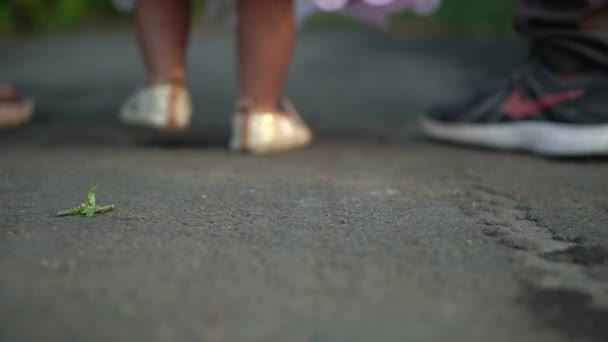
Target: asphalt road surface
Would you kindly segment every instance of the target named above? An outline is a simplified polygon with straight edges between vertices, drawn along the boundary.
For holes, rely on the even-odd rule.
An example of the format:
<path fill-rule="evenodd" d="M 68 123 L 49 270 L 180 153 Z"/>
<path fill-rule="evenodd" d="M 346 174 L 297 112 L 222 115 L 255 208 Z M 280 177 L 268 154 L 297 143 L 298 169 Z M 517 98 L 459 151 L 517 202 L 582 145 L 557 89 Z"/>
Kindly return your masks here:
<path fill-rule="evenodd" d="M 505 73 L 525 58 L 522 43 L 434 37 L 389 37 L 375 32 L 335 30 L 303 33 L 287 91 L 318 136 L 318 143 L 308 149 L 280 156 L 256 157 L 235 155 L 226 150 L 234 81 L 232 41 L 228 35 L 195 37 L 190 56 L 190 77 L 196 109 L 194 129 L 179 137 L 162 137 L 120 128 L 115 115 L 120 102 L 142 81 L 143 72 L 131 34 L 122 32 L 35 36 L 0 43 L 0 77 L 17 80 L 38 97 L 38 111 L 31 127 L 0 133 L 0 341 L 311 341 L 608 341 L 608 161 L 600 159 L 552 160 L 521 154 L 499 153 L 434 143 L 424 139 L 415 122 L 430 103 L 457 97 Z M 92 185 L 98 184 L 98 202 L 116 204 L 115 212 L 89 218 L 55 218 L 54 212 L 80 203 Z"/>

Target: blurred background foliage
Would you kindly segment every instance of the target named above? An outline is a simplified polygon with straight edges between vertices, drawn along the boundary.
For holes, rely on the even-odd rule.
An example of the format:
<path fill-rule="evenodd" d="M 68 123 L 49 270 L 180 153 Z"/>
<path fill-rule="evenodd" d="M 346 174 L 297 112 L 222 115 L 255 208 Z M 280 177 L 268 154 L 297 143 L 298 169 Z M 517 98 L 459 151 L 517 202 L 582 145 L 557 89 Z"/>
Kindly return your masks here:
<path fill-rule="evenodd" d="M 0 0 L 0 30 L 7 32 L 22 32 L 71 29 L 76 28 L 80 25 L 85 24 L 87 20 L 106 18 L 110 19 L 116 15 L 110 0 Z"/>
<path fill-rule="evenodd" d="M 109 27 L 127 23 L 126 16 L 117 12 L 113 7 L 110 0 L 0 0 L 0 32 L 6 33 L 21 32 L 31 32 L 55 30 L 70 30 L 82 28 L 87 26 L 104 27 Z M 394 31 L 423 32 L 434 31 L 449 33 L 500 36 L 510 35 L 512 31 L 511 24 L 511 16 L 514 0 L 444 0 L 441 9 L 429 17 L 419 17 L 409 13 L 398 14 L 393 17 L 390 28 Z M 305 26 L 328 25 L 335 24 L 339 25 L 348 24 L 349 20 L 339 16 L 326 14 L 322 14 L 312 17 Z"/>

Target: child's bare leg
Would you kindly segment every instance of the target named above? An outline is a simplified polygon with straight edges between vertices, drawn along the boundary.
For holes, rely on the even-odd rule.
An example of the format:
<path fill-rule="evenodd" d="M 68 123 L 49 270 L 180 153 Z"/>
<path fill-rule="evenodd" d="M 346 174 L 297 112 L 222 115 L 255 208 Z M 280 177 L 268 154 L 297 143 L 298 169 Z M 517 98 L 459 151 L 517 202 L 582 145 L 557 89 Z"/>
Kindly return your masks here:
<path fill-rule="evenodd" d="M 135 17 L 139 42 L 148 74 L 147 84 L 152 84 L 170 82 L 183 82 L 185 78 L 185 64 L 188 35 L 190 24 L 190 0 L 137 0 L 135 6 Z"/>
<path fill-rule="evenodd" d="M 295 27 L 292 0 L 238 0 L 238 94 L 240 99 L 251 101 L 255 111 L 277 111 L 277 104 L 281 96 L 291 60 L 295 37 Z"/>

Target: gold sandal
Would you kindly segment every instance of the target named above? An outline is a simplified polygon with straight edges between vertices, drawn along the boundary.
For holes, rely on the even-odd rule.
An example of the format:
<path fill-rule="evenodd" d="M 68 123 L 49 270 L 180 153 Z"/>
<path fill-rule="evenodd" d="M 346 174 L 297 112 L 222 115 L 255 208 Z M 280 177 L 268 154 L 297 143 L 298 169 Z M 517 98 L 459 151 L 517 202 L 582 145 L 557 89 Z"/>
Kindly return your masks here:
<path fill-rule="evenodd" d="M 298 114 L 290 99 L 285 98 L 280 102 L 284 113 L 262 112 L 253 111 L 251 105 L 246 101 L 238 101 L 232 121 L 232 136 L 230 142 L 230 148 L 235 151 L 256 154 L 267 154 L 284 152 L 304 147 L 310 144 L 313 139 L 313 135 L 310 129 Z"/>
<path fill-rule="evenodd" d="M 169 131 L 181 130 L 187 128 L 190 124 L 192 108 L 189 92 L 186 86 L 181 83 L 176 82 L 154 85 L 145 87 L 139 90 L 128 99 L 122 107 L 120 111 L 120 119 L 123 124 L 133 126 Z"/>

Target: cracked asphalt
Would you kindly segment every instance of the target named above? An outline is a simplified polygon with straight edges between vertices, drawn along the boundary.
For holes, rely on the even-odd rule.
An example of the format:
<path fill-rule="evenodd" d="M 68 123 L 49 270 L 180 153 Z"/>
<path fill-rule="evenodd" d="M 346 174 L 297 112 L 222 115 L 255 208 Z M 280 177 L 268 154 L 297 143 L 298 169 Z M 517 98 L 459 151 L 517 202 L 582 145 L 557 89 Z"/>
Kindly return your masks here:
<path fill-rule="evenodd" d="M 196 36 L 190 56 L 190 76 L 196 109 L 194 129 L 179 137 L 160 137 L 119 127 L 115 114 L 122 100 L 141 82 L 143 72 L 131 34 L 122 31 L 43 35 L 0 41 L 0 78 L 15 79 L 38 97 L 38 109 L 32 126 L 0 134 L 0 341 L 608 341 L 608 162 L 604 159 L 550 160 L 522 154 L 497 153 L 434 143 L 424 139 L 416 124 L 418 115 L 432 102 L 464 95 L 477 86 L 506 73 L 526 56 L 521 42 L 437 37 L 390 37 L 370 31 L 330 29 L 303 32 L 287 91 L 320 138 L 312 148 L 284 155 L 263 157 L 233 155 L 225 149 L 234 87 L 233 52 L 230 35 Z M 79 203 L 96 183 L 99 203 L 115 203 L 118 210 L 89 219 L 77 217 L 57 218 L 52 213 Z"/>

